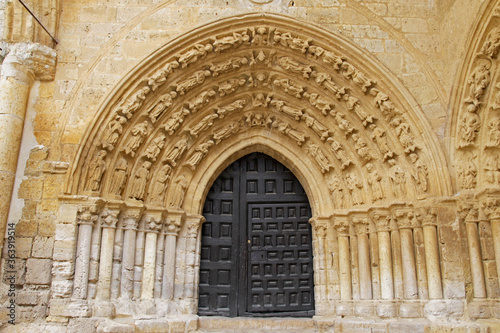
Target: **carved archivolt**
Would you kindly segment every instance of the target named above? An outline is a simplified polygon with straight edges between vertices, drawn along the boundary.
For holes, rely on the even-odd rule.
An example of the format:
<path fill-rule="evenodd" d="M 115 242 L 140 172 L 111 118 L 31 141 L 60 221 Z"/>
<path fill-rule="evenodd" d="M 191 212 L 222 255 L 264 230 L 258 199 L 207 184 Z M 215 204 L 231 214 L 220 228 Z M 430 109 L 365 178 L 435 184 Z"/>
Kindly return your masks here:
<path fill-rule="evenodd" d="M 480 20 L 481 24 L 473 32 L 472 43 L 463 66 L 457 86 L 462 88 L 456 92 L 454 104 L 457 113 L 453 115 L 453 134 L 456 152 L 453 152 L 457 186 L 462 190 L 481 190 L 487 188 L 496 188 L 500 185 L 495 176 L 500 170 L 497 161 L 500 150 L 500 90 L 498 53 L 500 45 L 499 34 L 500 17 L 492 9 L 484 13 Z"/>
<path fill-rule="evenodd" d="M 322 31 L 314 40 L 304 31 L 290 28 L 288 19 L 272 16 L 253 20 L 248 18 L 234 25 L 234 31 L 227 32 L 213 27 L 171 49 L 165 48 L 159 51 L 162 60 L 156 64 L 146 62 L 126 88 L 116 93 L 103 108 L 99 119 L 89 133 L 75 166 L 74 182 L 68 190 L 77 193 L 163 205 L 170 190 L 179 194 L 216 146 L 231 145 L 231 137 L 240 137 L 249 131 L 258 131 L 290 143 L 303 152 L 329 185 L 331 197 L 338 209 L 406 197 L 423 197 L 444 194 L 448 188 L 447 179 L 437 145 L 430 136 L 427 125 L 414 120 L 419 118 L 401 95 L 391 96 L 397 90 L 375 65 L 368 66 L 351 48 L 344 54 L 325 41 L 334 40 L 341 44 L 346 43 Z M 471 105 L 479 105 L 485 90 L 487 76 L 483 68 L 470 77 L 474 85 L 470 90 Z M 491 119 L 491 146 L 496 144 L 496 122 Z M 179 209 L 183 206 L 177 197 L 171 204 Z"/>

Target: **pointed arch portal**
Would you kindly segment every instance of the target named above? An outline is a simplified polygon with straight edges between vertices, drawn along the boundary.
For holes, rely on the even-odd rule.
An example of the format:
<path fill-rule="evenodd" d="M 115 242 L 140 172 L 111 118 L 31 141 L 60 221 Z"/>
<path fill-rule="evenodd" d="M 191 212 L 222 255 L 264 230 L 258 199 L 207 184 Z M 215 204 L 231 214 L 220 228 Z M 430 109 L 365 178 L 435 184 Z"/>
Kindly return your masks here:
<path fill-rule="evenodd" d="M 302 184 L 311 206 L 312 243 L 314 274 L 314 299 L 316 315 L 352 313 L 353 300 L 385 299 L 387 309 L 396 313 L 394 299 L 442 296 L 439 258 L 431 252 L 410 252 L 413 240 L 407 232 L 420 225 L 421 215 L 435 216 L 426 208 L 434 198 L 451 195 L 450 179 L 444 156 L 437 140 L 418 105 L 398 80 L 368 54 L 337 35 L 283 16 L 259 13 L 228 18 L 206 25 L 172 41 L 153 53 L 121 80 L 105 100 L 86 133 L 71 168 L 63 202 L 77 207 L 76 259 L 71 297 L 112 316 L 145 312 L 158 315 L 197 314 L 203 204 L 212 184 L 221 172 L 237 159 L 254 152 L 264 153 L 286 166 Z M 396 222 L 401 229 L 402 248 L 392 249 L 389 232 Z M 404 258 L 404 274 L 391 263 L 400 261 Z M 438 247 L 434 236 L 426 246 Z M 377 247 L 373 247 L 375 233 L 380 233 Z M 426 235 L 436 234 L 435 224 Z M 375 252 L 381 262 L 373 264 Z"/>

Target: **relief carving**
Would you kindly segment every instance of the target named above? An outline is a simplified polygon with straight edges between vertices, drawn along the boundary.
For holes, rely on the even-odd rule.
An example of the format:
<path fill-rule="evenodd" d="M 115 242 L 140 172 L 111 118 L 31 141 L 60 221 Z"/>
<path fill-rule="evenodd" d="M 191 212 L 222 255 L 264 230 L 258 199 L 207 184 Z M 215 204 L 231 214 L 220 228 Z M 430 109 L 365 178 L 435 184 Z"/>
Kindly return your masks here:
<path fill-rule="evenodd" d="M 313 70 L 312 70 L 311 66 L 301 64 L 300 62 L 290 57 L 282 56 L 284 57 L 279 57 L 276 62 L 280 67 L 288 71 L 302 75 L 304 78 L 308 79 L 310 76 Z"/>
<path fill-rule="evenodd" d="M 164 133 L 160 133 L 151 143 L 149 147 L 146 149 L 145 156 L 149 159 L 153 161 L 156 161 L 156 159 L 159 154 L 164 147 L 165 145 L 166 136 Z"/>
<path fill-rule="evenodd" d="M 105 137 L 106 137 L 102 142 L 102 147 L 109 151 L 113 150 L 119 138 L 123 131 L 123 127 L 124 127 L 128 120 L 125 116 L 116 115 L 115 119 L 108 123 L 107 131 Z"/>
<path fill-rule="evenodd" d="M 401 198 L 406 196 L 406 177 L 405 173 L 402 168 L 398 165 L 394 159 L 389 159 L 388 162 L 389 166 L 388 174 L 393 193 L 396 198 Z"/>
<path fill-rule="evenodd" d="M 496 154 L 488 154 L 485 159 L 484 169 L 486 182 L 492 185 L 496 185 L 500 184 L 500 169 L 499 156 Z"/>
<path fill-rule="evenodd" d="M 322 112 L 322 114 L 326 116 L 333 108 L 333 106 L 325 99 L 319 95 L 315 93 L 311 93 L 305 92 L 304 97 L 308 98 L 310 104 L 317 108 L 318 110 Z"/>
<path fill-rule="evenodd" d="M 332 64 L 334 69 L 338 71 L 341 69 L 343 62 L 347 59 L 343 56 L 339 56 L 333 53 L 334 52 L 327 51 L 325 50 L 323 54 L 323 60 L 325 63 Z"/>
<path fill-rule="evenodd" d="M 165 156 L 164 161 L 170 164 L 174 167 L 177 165 L 177 160 L 183 155 L 186 150 L 188 146 L 188 140 L 185 138 L 178 140 L 175 145 L 171 148 Z"/>
<path fill-rule="evenodd" d="M 486 147 L 500 147 L 500 117 L 493 117 L 488 124 L 488 140 L 486 144 Z"/>
<path fill-rule="evenodd" d="M 216 145 L 220 143 L 221 141 L 226 139 L 234 134 L 238 133 L 242 125 L 241 126 L 241 121 L 236 121 L 221 129 L 213 132 L 213 138 L 215 141 Z"/>
<path fill-rule="evenodd" d="M 272 99 L 270 102 L 270 106 L 274 107 L 276 110 L 282 112 L 286 114 L 292 118 L 298 121 L 302 118 L 304 110 L 288 106 L 285 102 L 280 100 Z"/>
<path fill-rule="evenodd" d="M 235 112 L 240 111 L 245 107 L 248 102 L 246 99 L 239 99 L 230 104 L 223 107 L 220 107 L 215 110 L 220 119 L 222 119 L 228 114 Z"/>
<path fill-rule="evenodd" d="M 352 163 L 352 162 L 347 155 L 347 154 L 340 143 L 332 137 L 328 137 L 330 138 L 327 138 L 327 142 L 329 142 L 331 146 L 331 148 L 336 158 L 340 161 L 341 165 L 341 169 L 343 170 Z"/>
<path fill-rule="evenodd" d="M 376 118 L 374 116 L 368 115 L 360 105 L 359 101 L 360 100 L 348 94 L 344 94 L 344 99 L 346 102 L 347 109 L 350 111 L 353 111 L 362 122 L 364 127 L 368 126 L 368 125 L 373 123 Z"/>
<path fill-rule="evenodd" d="M 246 79 L 242 78 L 234 78 L 220 84 L 218 87 L 218 91 L 220 96 L 222 97 L 226 95 L 228 95 L 236 91 L 237 91 L 238 88 L 242 86 L 246 83 Z"/>
<path fill-rule="evenodd" d="M 465 154 L 461 160 L 458 165 L 458 177 L 460 185 L 463 189 L 472 189 L 476 187 L 477 179 L 476 180 L 477 174 L 477 168 L 476 164 L 474 160 L 476 157 L 474 154 L 470 153 L 469 154 Z"/>
<path fill-rule="evenodd" d="M 302 116 L 302 118 L 307 126 L 313 130 L 320 138 L 323 142 L 324 141 L 330 136 L 330 133 L 327 127 L 323 125 L 314 118 L 309 115 L 305 112 Z"/>
<path fill-rule="evenodd" d="M 367 78 L 359 71 L 352 65 L 349 63 L 344 61 L 339 68 L 343 69 L 342 75 L 348 79 L 352 79 L 354 83 L 360 86 L 362 91 L 366 93 L 370 87 L 371 87 L 376 84 L 376 81 L 371 80 Z"/>
<path fill-rule="evenodd" d="M 347 174 L 345 179 L 346 179 L 347 186 L 351 195 L 353 202 L 354 205 L 360 205 L 364 203 L 363 190 L 363 182 L 356 175 L 352 174 Z"/>
<path fill-rule="evenodd" d="M 320 167 L 322 173 L 328 172 L 333 167 L 330 163 L 330 162 L 324 154 L 320 148 L 320 147 L 312 143 L 310 143 L 305 149 L 307 153 L 314 157 L 314 158 Z"/>
<path fill-rule="evenodd" d="M 370 148 L 369 148 L 364 140 L 357 134 L 353 134 L 352 137 L 354 144 L 355 149 L 358 154 L 364 162 L 364 163 L 368 162 L 373 159 Z"/>
<path fill-rule="evenodd" d="M 188 160 L 188 161 L 184 164 L 189 166 L 192 170 L 195 170 L 197 166 L 208 152 L 210 148 L 214 145 L 214 141 L 210 140 L 208 140 L 208 141 L 201 144 L 195 149 L 195 151 Z"/>
<path fill-rule="evenodd" d="M 215 90 L 211 89 L 208 90 L 203 92 L 199 94 L 196 98 L 192 100 L 187 103 L 189 109 L 192 113 L 196 113 L 201 108 L 209 103 L 211 98 L 212 98 L 217 95 L 216 94 Z"/>
<path fill-rule="evenodd" d="M 288 136 L 291 138 L 300 146 L 305 142 L 308 137 L 302 133 L 292 128 L 289 124 L 282 122 L 277 124 L 277 128 L 279 132 Z"/>
<path fill-rule="evenodd" d="M 259 92 L 252 96 L 252 106 L 255 107 L 266 107 L 270 104 L 271 100 L 271 96 L 269 95 L 264 95 L 264 94 Z"/>
<path fill-rule="evenodd" d="M 347 93 L 345 87 L 341 87 L 334 82 L 332 78 L 329 74 L 323 73 L 319 72 L 321 73 L 316 73 L 312 75 L 315 76 L 315 81 L 324 88 L 331 92 L 339 101 L 343 96 L 343 95 Z"/>
<path fill-rule="evenodd" d="M 182 174 L 175 180 L 173 190 L 173 194 L 169 205 L 170 207 L 180 209 L 182 205 L 184 200 L 184 196 L 188 185 L 187 180 L 184 174 Z"/>
<path fill-rule="evenodd" d="M 294 37 L 288 32 L 285 33 L 277 30 L 274 35 L 273 39 L 275 43 L 279 43 L 283 46 L 288 47 L 295 50 L 299 50 L 300 52 L 305 54 L 310 45 L 311 39 L 306 40 L 296 37 Z"/>
<path fill-rule="evenodd" d="M 204 58 L 207 54 L 207 53 L 212 51 L 214 47 L 210 44 L 206 44 L 204 45 L 200 44 L 196 44 L 192 49 L 181 55 L 178 55 L 178 61 L 181 65 L 182 69 L 186 67 L 190 64 L 195 62 L 199 59 Z"/>
<path fill-rule="evenodd" d="M 461 148 L 467 147 L 473 144 L 476 138 L 477 133 L 481 126 L 479 117 L 475 111 L 476 109 L 473 103 L 467 106 L 465 114 L 463 115 L 459 126 L 458 141 L 458 147 Z"/>
<path fill-rule="evenodd" d="M 95 158 L 93 160 L 90 164 L 88 173 L 86 187 L 84 188 L 88 191 L 99 191 L 101 183 L 102 178 L 106 170 L 106 165 L 105 158 L 107 154 L 106 150 L 100 150 L 95 154 Z"/>
<path fill-rule="evenodd" d="M 485 62 L 479 64 L 474 70 L 467 82 L 470 86 L 469 87 L 469 96 L 465 100 L 466 103 L 471 103 L 477 107 L 479 106 L 479 101 L 490 82 L 490 70 L 491 64 L 485 61 Z"/>
<path fill-rule="evenodd" d="M 211 65 L 210 69 L 212 72 L 214 77 L 216 77 L 220 75 L 221 74 L 236 70 L 249 63 L 248 59 L 245 57 L 233 57 L 226 61 L 221 63 Z"/>
<path fill-rule="evenodd" d="M 148 79 L 148 85 L 151 89 L 152 91 L 156 91 L 158 87 L 159 87 L 165 83 L 167 78 L 173 70 L 179 67 L 180 66 L 178 62 L 177 61 L 173 61 L 171 62 L 166 64 L 165 66 L 150 77 Z"/>
<path fill-rule="evenodd" d="M 426 164 L 421 160 L 417 154 L 413 153 L 409 155 L 412 162 L 411 175 L 414 180 L 416 185 L 417 193 L 421 195 L 428 191 L 428 169 Z"/>
<path fill-rule="evenodd" d="M 329 189 L 332 194 L 333 200 L 333 202 L 336 208 L 340 209 L 344 209 L 345 207 L 345 200 L 344 189 L 340 180 L 338 176 L 334 174 L 329 181 L 328 184 Z"/>
<path fill-rule="evenodd" d="M 164 164 L 156 174 L 155 179 L 153 183 L 152 189 L 149 194 L 149 197 L 152 203 L 160 205 L 164 205 L 165 193 L 171 176 L 172 168 L 169 164 Z"/>
<path fill-rule="evenodd" d="M 252 28 L 253 35 L 252 44 L 257 46 L 262 45 L 267 45 L 268 43 L 268 28 L 264 27 L 260 27 L 256 28 Z"/>
<path fill-rule="evenodd" d="M 370 94 L 375 97 L 374 98 L 374 102 L 376 107 L 380 109 L 383 115 L 389 120 L 397 114 L 401 114 L 400 113 L 389 99 L 389 96 L 383 93 L 377 89 L 374 88 L 370 90 Z"/>
<path fill-rule="evenodd" d="M 131 181 L 129 198 L 139 200 L 143 200 L 145 194 L 147 182 L 149 178 L 149 170 L 152 164 L 148 161 L 145 161 L 137 171 Z"/>
<path fill-rule="evenodd" d="M 372 130 L 371 139 L 376 143 L 379 148 L 379 149 L 383 155 L 383 159 L 384 161 L 395 156 L 394 152 L 390 149 L 387 141 L 386 132 L 379 127 L 378 127 L 374 124 L 373 124 L 369 126 Z"/>
<path fill-rule="evenodd" d="M 228 49 L 232 48 L 236 48 L 240 46 L 244 43 L 248 43 L 250 41 L 250 37 L 248 35 L 246 31 L 245 32 L 237 33 L 238 32 L 233 32 L 232 36 L 227 36 L 219 39 L 215 38 L 211 38 L 213 39 L 213 43 L 212 44 L 215 52 L 221 52 Z"/>
<path fill-rule="evenodd" d="M 116 163 L 113 173 L 113 176 L 110 181 L 109 192 L 110 193 L 120 197 L 122 193 L 125 186 L 126 181 L 128 177 L 128 163 L 126 159 L 121 156 Z"/>
<path fill-rule="evenodd" d="M 176 86 L 176 90 L 181 96 L 183 95 L 190 90 L 200 85 L 204 82 L 207 77 L 211 76 L 211 72 L 208 70 L 201 70 L 196 72 L 189 78 Z"/>
<path fill-rule="evenodd" d="M 367 178 L 367 182 L 369 186 L 371 191 L 370 191 L 372 198 L 373 202 L 384 199 L 385 198 L 384 191 L 382 183 L 382 178 L 379 174 L 377 170 L 375 170 L 372 163 L 367 163 L 366 168 L 368 173 Z"/>
<path fill-rule="evenodd" d="M 149 86 L 145 86 L 140 89 L 136 94 L 131 102 L 126 106 L 121 109 L 121 112 L 129 119 L 131 119 L 134 113 L 142 106 L 147 94 L 152 90 Z"/>
<path fill-rule="evenodd" d="M 169 135 L 173 135 L 174 133 L 184 121 L 185 116 L 186 116 L 191 113 L 190 112 L 187 108 L 183 107 L 182 106 L 179 110 L 172 114 L 172 116 L 167 120 L 163 126 L 162 126 Z"/>
<path fill-rule="evenodd" d="M 277 79 L 273 81 L 273 85 L 277 86 L 281 88 L 287 93 L 300 99 L 302 97 L 302 93 L 305 91 L 303 87 L 300 87 L 295 85 L 288 79 Z"/>
<path fill-rule="evenodd" d="M 417 147 L 414 142 L 414 140 L 411 134 L 410 133 L 410 126 L 400 118 L 398 117 L 391 121 L 391 125 L 395 128 L 396 133 L 399 138 L 399 140 L 403 146 L 404 148 L 405 153 L 410 154 L 408 153 L 414 152 L 417 148 Z"/>
<path fill-rule="evenodd" d="M 168 93 L 161 96 L 155 104 L 156 105 L 152 106 L 148 111 L 147 110 L 149 118 L 153 124 L 157 121 L 160 116 L 173 104 L 173 99 L 177 97 L 177 93 L 174 91 L 172 91 Z"/>
<path fill-rule="evenodd" d="M 130 138 L 127 143 L 123 149 L 124 153 L 133 157 L 134 157 L 137 150 L 142 143 L 144 139 L 149 133 L 149 126 L 147 121 L 143 121 L 143 122 L 138 124 L 134 126 L 131 132 Z"/>
<path fill-rule="evenodd" d="M 212 126 L 213 126 L 214 120 L 218 118 L 218 114 L 211 114 L 206 116 L 197 123 L 197 125 L 191 128 L 186 130 L 187 131 L 195 138 L 197 138 L 200 133 L 206 130 Z"/>
<path fill-rule="evenodd" d="M 345 115 L 342 113 L 332 110 L 329 114 L 334 117 L 337 123 L 339 128 L 344 131 L 346 137 L 347 137 L 352 134 L 355 130 L 355 128 L 345 119 Z"/>
<path fill-rule="evenodd" d="M 494 27 L 489 33 L 481 49 L 480 54 L 482 54 L 490 57 L 491 58 L 496 58 L 500 45 L 500 27 Z"/>

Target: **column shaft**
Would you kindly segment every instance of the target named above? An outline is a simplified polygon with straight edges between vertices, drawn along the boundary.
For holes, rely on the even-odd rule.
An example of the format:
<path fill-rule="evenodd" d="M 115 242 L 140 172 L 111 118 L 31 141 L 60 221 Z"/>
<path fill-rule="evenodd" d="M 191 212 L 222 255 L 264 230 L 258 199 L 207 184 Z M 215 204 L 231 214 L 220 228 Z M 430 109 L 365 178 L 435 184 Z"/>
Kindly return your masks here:
<path fill-rule="evenodd" d="M 90 262 L 91 243 L 92 233 L 93 226 L 88 224 L 80 224 L 78 230 L 78 236 L 76 256 L 74 281 L 73 296 L 74 298 L 83 299 L 87 298 L 87 292 Z"/>
<path fill-rule="evenodd" d="M 349 240 L 348 236 L 338 236 L 339 250 L 339 260 L 340 282 L 341 300 L 350 300 L 352 295 L 351 286 L 350 261 Z"/>
<path fill-rule="evenodd" d="M 471 222 L 467 222 L 466 225 L 467 237 L 469 253 L 471 269 L 471 273 L 473 285 L 473 293 L 475 298 L 486 298 L 486 293 L 484 273 L 481 254 L 477 225 L 477 223 Z"/>
<path fill-rule="evenodd" d="M 148 232 L 146 235 L 145 253 L 144 260 L 144 264 L 142 282 L 142 289 L 141 298 L 149 299 L 153 298 L 153 293 L 155 280 L 156 260 L 157 233 L 153 232 Z"/>
<path fill-rule="evenodd" d="M 115 228 L 105 227 L 102 232 L 101 247 L 100 263 L 99 268 L 99 279 L 98 281 L 96 299 L 109 300 L 111 295 L 111 279 L 113 260 L 113 250 L 115 235 Z"/>
<path fill-rule="evenodd" d="M 175 273 L 176 251 L 176 246 L 177 234 L 167 234 L 165 243 L 164 260 L 163 282 L 162 289 L 162 298 L 171 299 L 173 298 L 174 290 Z"/>
<path fill-rule="evenodd" d="M 416 276 L 416 271 L 414 251 L 412 230 L 406 228 L 400 230 L 401 242 L 401 253 L 403 269 L 404 291 L 404 297 L 407 299 L 414 299 L 418 297 L 418 292 Z"/>
<path fill-rule="evenodd" d="M 499 282 L 500 284 L 500 219 L 493 219 L 491 222 L 492 235 L 495 253 L 496 265 Z"/>
<path fill-rule="evenodd" d="M 372 299 L 371 273 L 370 268 L 370 261 L 369 240 L 367 234 L 358 235 L 358 254 L 359 268 L 360 290 L 360 299 Z"/>
<path fill-rule="evenodd" d="M 378 231 L 379 251 L 380 269 L 381 289 L 381 293 L 382 299 L 389 299 L 389 300 L 394 298 L 393 281 L 392 258 L 391 247 L 391 242 L 390 233 L 387 231 Z"/>
<path fill-rule="evenodd" d="M 442 287 L 439 258 L 438 245 L 437 238 L 436 227 L 432 225 L 428 226 L 423 226 L 426 262 L 427 276 L 429 292 L 429 299 L 438 299 L 443 298 Z"/>

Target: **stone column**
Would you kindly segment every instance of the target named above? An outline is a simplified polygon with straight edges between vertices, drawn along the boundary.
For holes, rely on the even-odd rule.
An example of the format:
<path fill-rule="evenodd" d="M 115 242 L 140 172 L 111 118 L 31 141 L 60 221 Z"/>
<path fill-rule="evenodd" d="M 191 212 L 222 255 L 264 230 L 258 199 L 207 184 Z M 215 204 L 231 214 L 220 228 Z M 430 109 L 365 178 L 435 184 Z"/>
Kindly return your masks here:
<path fill-rule="evenodd" d="M 162 287 L 162 298 L 173 300 L 174 291 L 176 256 L 176 246 L 178 233 L 181 227 L 185 214 L 183 211 L 169 211 L 166 219 L 165 220 L 165 228 L 166 234 L 164 256 L 164 263 Z"/>
<path fill-rule="evenodd" d="M 401 253 L 403 273 L 404 293 L 404 299 L 414 299 L 418 297 L 418 292 L 416 274 L 416 270 L 413 237 L 412 227 L 409 220 L 408 214 L 409 212 L 402 210 L 398 210 L 396 213 L 397 223 L 399 228 L 401 241 Z"/>
<path fill-rule="evenodd" d="M 161 298 L 162 292 L 163 269 L 164 248 L 165 236 L 164 229 L 159 234 L 157 238 L 156 255 L 156 262 L 155 277 L 154 298 Z"/>
<path fill-rule="evenodd" d="M 113 260 L 113 252 L 115 237 L 115 230 L 118 220 L 118 216 L 120 212 L 120 208 L 118 207 L 108 206 L 103 213 L 101 219 L 102 236 L 101 237 L 101 250 L 99 268 L 99 278 L 97 288 L 96 299 L 103 300 L 109 300 L 111 293 L 111 283 Z"/>
<path fill-rule="evenodd" d="M 368 233 L 369 231 L 368 227 L 369 227 L 367 218 L 353 218 L 353 224 L 354 224 L 358 240 L 358 258 L 359 268 L 360 294 L 360 299 L 366 300 L 368 299 L 372 299 L 371 272 L 370 267 L 370 253 Z"/>
<path fill-rule="evenodd" d="M 394 298 L 392 260 L 391 243 L 390 228 L 390 217 L 388 212 L 375 212 L 373 216 L 373 220 L 377 228 L 379 252 L 381 291 L 381 298 L 387 300 L 391 300 Z"/>
<path fill-rule="evenodd" d="M 425 255 L 425 249 L 423 231 L 421 221 L 422 218 L 420 213 L 416 212 L 410 212 L 409 215 L 410 223 L 413 228 L 413 239 L 414 245 L 415 259 L 417 282 L 418 297 L 421 299 L 429 299 L 428 286 L 427 273 Z"/>
<path fill-rule="evenodd" d="M 0 251 L 3 246 L 4 236 L 9 213 L 9 206 L 11 201 L 23 131 L 27 105 L 32 84 L 34 80 L 49 81 L 53 80 L 55 75 L 56 53 L 53 49 L 34 43 L 19 43 L 11 46 L 9 52 L 3 61 L 0 79 L 0 199 Z"/>
<path fill-rule="evenodd" d="M 391 253 L 393 261 L 393 270 L 394 292 L 394 299 L 400 299 L 404 297 L 404 290 L 402 261 L 401 250 L 401 242 L 400 233 L 396 222 L 393 213 L 390 219 L 390 226 L 391 232 L 390 231 L 391 240 Z"/>
<path fill-rule="evenodd" d="M 98 219 L 99 210 L 100 208 L 98 204 L 94 202 L 89 202 L 91 203 L 81 205 L 78 209 L 77 221 L 78 225 L 78 236 L 75 263 L 75 270 L 73 290 L 73 297 L 79 299 L 87 299 L 87 292 L 90 264 L 90 259 L 91 245 L 93 229 Z"/>
<path fill-rule="evenodd" d="M 320 302 L 316 302 L 319 316 L 326 310 L 327 306 L 326 302 L 328 298 L 327 293 L 326 281 L 327 281 L 326 273 L 325 252 L 326 254 L 325 242 L 329 219 L 321 218 L 312 218 L 310 221 L 314 234 L 313 233 L 314 255 L 314 262 L 315 294 L 315 299 Z"/>
<path fill-rule="evenodd" d="M 184 289 L 184 296 L 188 303 L 188 307 L 192 314 L 196 314 L 197 310 L 195 307 L 195 293 L 196 289 L 195 282 L 197 244 L 201 224 L 205 222 L 205 218 L 200 215 L 193 215 L 186 218 L 186 251 L 185 265 L 186 265 L 185 275 L 186 277 Z"/>
<path fill-rule="evenodd" d="M 500 283 L 500 198 L 496 197 L 494 198 L 489 198 L 485 201 L 483 205 L 483 209 L 485 213 L 490 220 L 494 249 L 496 262 L 497 274 Z"/>
<path fill-rule="evenodd" d="M 138 226 L 138 230 L 136 236 L 136 247 L 134 272 L 133 291 L 133 298 L 136 299 L 141 298 L 142 288 L 142 283 L 144 264 L 146 233 L 144 226 L 145 222 L 141 220 Z"/>
<path fill-rule="evenodd" d="M 123 223 L 124 233 L 123 244 L 124 242 L 123 250 L 120 295 L 123 298 L 131 298 L 133 294 L 134 271 L 135 267 L 136 245 L 137 230 L 142 211 L 142 207 L 127 207 L 123 214 Z"/>
<path fill-rule="evenodd" d="M 157 255 L 156 250 L 158 234 L 161 228 L 162 217 L 163 211 L 152 211 L 150 210 L 145 213 L 144 223 L 145 222 L 144 228 L 146 233 L 145 240 L 145 244 L 144 259 L 142 275 L 142 283 L 141 298 L 146 299 L 152 299 L 154 290 L 156 267 L 156 257 Z"/>
<path fill-rule="evenodd" d="M 441 276 L 438 246 L 436 224 L 437 226 L 437 213 L 433 210 L 429 210 L 422 224 L 424 241 L 427 276 L 429 293 L 429 299 L 440 299 L 443 297 Z"/>
<path fill-rule="evenodd" d="M 334 226 L 336 228 L 337 232 L 339 251 L 339 262 L 340 284 L 340 288 L 341 300 L 351 300 L 352 296 L 351 282 L 350 265 L 349 235 L 349 225 L 346 217 L 335 217 Z"/>
<path fill-rule="evenodd" d="M 473 288 L 473 294 L 475 298 L 485 298 L 487 297 L 486 293 L 485 280 L 480 245 L 478 231 L 478 209 L 469 204 L 461 208 L 461 215 L 466 225 L 467 240 L 469 255 L 471 273 Z"/>

